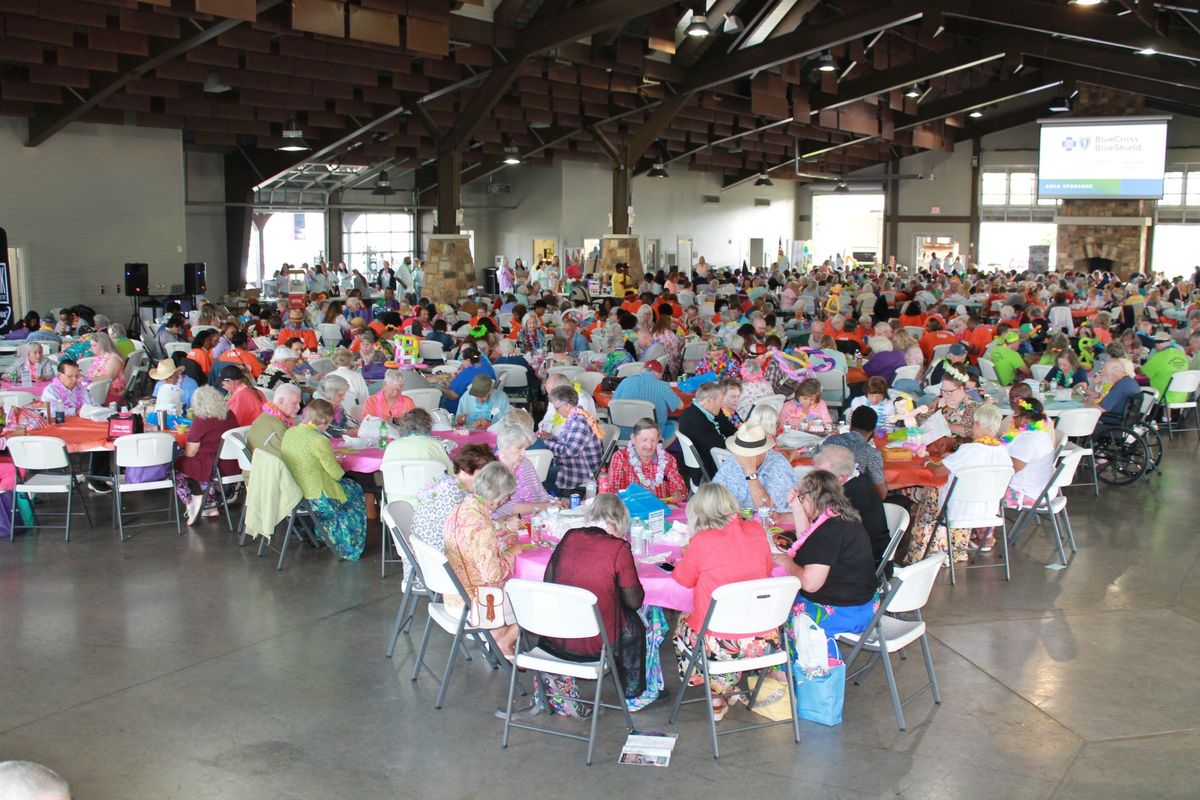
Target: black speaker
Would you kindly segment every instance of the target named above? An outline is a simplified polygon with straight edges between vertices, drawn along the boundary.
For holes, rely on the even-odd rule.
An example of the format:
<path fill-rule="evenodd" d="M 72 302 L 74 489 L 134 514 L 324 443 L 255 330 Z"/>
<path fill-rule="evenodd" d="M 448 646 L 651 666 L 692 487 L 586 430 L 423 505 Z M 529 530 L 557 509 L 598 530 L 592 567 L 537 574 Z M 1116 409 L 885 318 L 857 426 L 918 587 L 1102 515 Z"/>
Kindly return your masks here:
<path fill-rule="evenodd" d="M 127 295 L 144 295 L 148 294 L 149 284 L 148 265 L 144 263 L 126 263 L 124 267 L 125 271 L 125 291 Z"/>
<path fill-rule="evenodd" d="M 203 262 L 192 262 L 184 264 L 184 294 L 191 295 L 204 294 L 206 291 L 206 264 Z"/>

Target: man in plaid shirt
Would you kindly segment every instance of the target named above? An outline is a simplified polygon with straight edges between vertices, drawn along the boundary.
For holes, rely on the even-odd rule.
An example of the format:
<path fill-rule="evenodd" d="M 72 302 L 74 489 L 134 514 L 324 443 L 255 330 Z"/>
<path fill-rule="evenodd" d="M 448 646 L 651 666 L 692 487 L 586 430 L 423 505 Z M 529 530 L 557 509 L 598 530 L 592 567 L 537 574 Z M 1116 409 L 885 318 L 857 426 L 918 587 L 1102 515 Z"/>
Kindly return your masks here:
<path fill-rule="evenodd" d="M 546 441 L 548 447 L 554 455 L 557 468 L 554 484 L 560 496 L 567 496 L 594 477 L 599 467 L 602 453 L 602 444 L 597 431 L 599 426 L 578 406 L 579 395 L 571 385 L 561 385 L 550 391 L 549 399 L 558 414 L 566 421 L 557 435 L 542 431 L 538 435 Z"/>

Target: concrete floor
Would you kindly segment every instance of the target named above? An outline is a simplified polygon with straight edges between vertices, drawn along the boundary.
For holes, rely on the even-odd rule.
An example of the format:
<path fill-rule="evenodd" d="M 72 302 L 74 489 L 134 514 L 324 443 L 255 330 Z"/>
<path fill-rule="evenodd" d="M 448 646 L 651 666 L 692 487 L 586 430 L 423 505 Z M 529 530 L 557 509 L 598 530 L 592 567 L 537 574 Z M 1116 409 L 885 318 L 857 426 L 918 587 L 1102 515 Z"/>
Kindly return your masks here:
<path fill-rule="evenodd" d="M 399 577 L 379 578 L 376 545 L 361 564 L 334 563 L 327 553 L 305 552 L 280 573 L 210 520 L 178 539 L 172 526 L 145 529 L 123 545 L 116 544 L 104 510 L 98 528 L 77 531 L 71 544 L 49 531 L 0 544 L 0 759 L 21 758 L 48 764 L 70 780 L 78 798 L 352 798 L 609 797 L 628 786 L 648 797 L 749 788 L 765 796 L 819 798 L 1192 798 L 1200 789 L 1200 591 L 1196 448 L 1191 441 L 1169 452 L 1165 475 L 1125 489 L 1104 488 L 1098 501 L 1077 488 L 1071 508 L 1081 551 L 1067 571 L 1045 569 L 1053 550 L 1043 532 L 1029 535 L 1014 555 L 1014 580 L 1006 585 L 999 570 L 974 571 L 952 589 L 943 576 L 927 613 L 944 702 L 936 708 L 925 694 L 907 708 L 909 732 L 898 733 L 880 671 L 847 691 L 844 725 L 832 729 L 804 722 L 798 748 L 785 727 L 722 738 L 723 759 L 713 762 L 699 705 L 685 709 L 670 769 L 618 767 L 614 762 L 624 736 L 616 716 L 602 716 L 595 765 L 585 769 L 580 744 L 516 731 L 508 751 L 499 748 L 500 723 L 490 715 L 505 695 L 505 680 L 476 661 L 457 672 L 445 709 L 433 710 L 434 682 L 409 682 L 414 645 L 403 638 L 392 661 L 382 654 L 398 600 Z M 919 687 L 923 672 L 919 656 L 897 667 L 902 690 Z M 656 705 L 634 717 L 643 729 L 666 728 L 666 710 Z M 432 652 L 444 659 L 447 641 L 438 636 Z"/>

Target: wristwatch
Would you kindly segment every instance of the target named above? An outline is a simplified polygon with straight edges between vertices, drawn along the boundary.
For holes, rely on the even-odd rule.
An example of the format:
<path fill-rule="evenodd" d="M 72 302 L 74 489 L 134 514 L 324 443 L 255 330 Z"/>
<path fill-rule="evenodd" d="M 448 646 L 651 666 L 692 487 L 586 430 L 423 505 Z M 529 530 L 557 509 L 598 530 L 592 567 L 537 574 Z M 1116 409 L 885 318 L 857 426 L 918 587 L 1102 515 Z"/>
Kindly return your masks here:
<path fill-rule="evenodd" d="M 747 481 L 757 480 L 758 478 L 758 474 L 759 473 L 755 472 L 750 474 L 747 477 Z"/>

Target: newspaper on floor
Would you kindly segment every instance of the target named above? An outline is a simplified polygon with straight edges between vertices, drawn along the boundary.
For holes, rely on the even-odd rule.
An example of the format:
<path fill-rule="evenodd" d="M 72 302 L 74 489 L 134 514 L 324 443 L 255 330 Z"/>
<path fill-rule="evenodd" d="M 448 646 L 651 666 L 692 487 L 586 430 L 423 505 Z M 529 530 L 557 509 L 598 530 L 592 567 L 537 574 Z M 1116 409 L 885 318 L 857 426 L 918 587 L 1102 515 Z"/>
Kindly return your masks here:
<path fill-rule="evenodd" d="M 619 758 L 619 763 L 624 765 L 666 767 L 669 765 L 672 751 L 677 739 L 677 734 L 658 732 L 641 732 L 635 731 L 628 736 Z"/>

